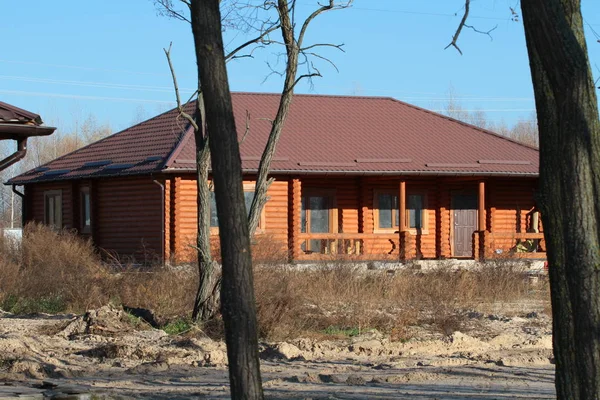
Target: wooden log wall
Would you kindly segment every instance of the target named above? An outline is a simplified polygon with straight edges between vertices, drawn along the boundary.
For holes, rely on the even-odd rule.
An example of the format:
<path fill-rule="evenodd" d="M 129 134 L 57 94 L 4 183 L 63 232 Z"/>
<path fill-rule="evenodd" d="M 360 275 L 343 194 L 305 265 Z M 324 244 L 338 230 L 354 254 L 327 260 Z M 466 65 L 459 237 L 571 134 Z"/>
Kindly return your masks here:
<path fill-rule="evenodd" d="M 178 262 L 193 261 L 196 257 L 196 251 L 194 247 L 197 235 L 197 191 L 196 180 L 193 175 L 172 178 L 171 197 L 170 203 L 171 211 L 170 225 L 171 235 L 169 254 Z M 259 227 L 257 234 L 263 234 L 270 235 L 270 239 L 279 244 L 279 251 L 286 252 L 288 245 L 288 185 L 287 178 L 276 178 L 267 192 L 269 198 L 264 210 L 264 226 Z M 213 229 L 214 249 L 218 250 L 218 231 Z M 255 180 L 245 180 L 243 185 L 250 187 L 255 184 Z"/>
<path fill-rule="evenodd" d="M 98 180 L 95 186 L 96 197 L 91 200 L 96 203 L 96 226 L 94 240 L 97 246 L 109 252 L 125 256 L 133 256 L 137 262 L 158 262 L 162 253 L 161 223 L 163 215 L 160 187 L 149 177 L 142 177 L 138 178 L 117 178 Z"/>
<path fill-rule="evenodd" d="M 45 218 L 44 201 L 45 203 L 44 193 L 48 191 L 61 191 L 62 203 L 62 218 L 63 228 L 70 229 L 74 229 L 73 212 L 73 191 L 74 183 L 70 182 L 61 182 L 45 183 L 26 185 L 25 192 L 27 199 L 27 205 L 28 209 L 27 222 L 34 222 L 45 223 Z"/>

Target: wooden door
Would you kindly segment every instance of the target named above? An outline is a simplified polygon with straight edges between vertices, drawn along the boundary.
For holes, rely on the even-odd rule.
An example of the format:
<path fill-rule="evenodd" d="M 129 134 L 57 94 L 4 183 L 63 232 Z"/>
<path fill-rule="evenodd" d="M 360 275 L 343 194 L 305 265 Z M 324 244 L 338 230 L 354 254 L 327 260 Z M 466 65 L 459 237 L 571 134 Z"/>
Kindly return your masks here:
<path fill-rule="evenodd" d="M 477 196 L 469 194 L 454 194 L 452 198 L 453 220 L 454 224 L 453 228 L 454 244 L 454 257 L 473 257 L 473 234 L 477 229 Z"/>

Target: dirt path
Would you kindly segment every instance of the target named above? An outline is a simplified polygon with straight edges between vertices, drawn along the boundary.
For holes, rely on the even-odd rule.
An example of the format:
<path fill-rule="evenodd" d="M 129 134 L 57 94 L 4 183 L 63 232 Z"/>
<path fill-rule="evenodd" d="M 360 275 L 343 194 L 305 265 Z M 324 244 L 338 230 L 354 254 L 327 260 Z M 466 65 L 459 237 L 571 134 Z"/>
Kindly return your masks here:
<path fill-rule="evenodd" d="M 262 345 L 262 374 L 267 397 L 273 399 L 502 399 L 506 398 L 535 399 L 554 398 L 550 322 L 547 317 L 533 313 L 522 317 L 505 317 L 498 315 L 471 315 L 469 334 L 458 332 L 445 335 L 430 332 L 424 327 L 415 330 L 410 341 L 394 342 L 377 332 L 368 332 L 350 339 L 326 341 L 304 339 Z M 18 318 L 7 314 L 0 315 L 0 399 L 13 398 L 18 394 L 27 398 L 57 398 L 69 394 L 77 398 L 125 398 L 229 398 L 225 345 L 206 338 L 170 336 L 159 330 L 139 330 L 133 328 L 121 311 L 103 307 L 87 317 L 66 316 Z"/>

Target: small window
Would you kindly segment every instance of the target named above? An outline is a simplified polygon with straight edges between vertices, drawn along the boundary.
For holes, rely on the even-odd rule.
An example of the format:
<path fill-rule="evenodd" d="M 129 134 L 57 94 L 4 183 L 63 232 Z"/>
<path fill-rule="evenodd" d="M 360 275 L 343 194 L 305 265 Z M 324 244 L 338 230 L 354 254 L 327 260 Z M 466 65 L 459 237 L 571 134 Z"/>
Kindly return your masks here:
<path fill-rule="evenodd" d="M 423 195 L 407 195 L 407 207 L 408 218 L 407 222 L 410 229 L 423 229 Z"/>
<path fill-rule="evenodd" d="M 80 227 L 82 233 L 91 233 L 91 205 L 90 192 L 89 187 L 82 187 L 80 191 Z"/>
<path fill-rule="evenodd" d="M 398 200 L 398 196 L 393 195 L 388 193 L 379 193 L 378 196 L 379 224 L 379 228 L 384 229 L 388 229 L 397 228 L 399 225 Z"/>
<path fill-rule="evenodd" d="M 217 213 L 216 198 L 215 194 L 212 190 L 210 193 L 210 228 L 218 228 L 218 218 Z M 249 215 L 251 205 L 254 198 L 255 194 L 254 190 L 250 191 L 245 188 L 244 195 L 246 210 Z M 262 217 L 259 223 L 259 228 L 263 227 L 262 226 Z"/>
<path fill-rule="evenodd" d="M 376 224 L 375 229 L 386 231 L 399 229 L 400 222 L 399 213 L 399 198 L 397 194 L 390 192 L 376 192 L 375 197 L 375 219 Z M 425 205 L 426 199 L 424 194 L 408 194 L 406 198 L 406 228 L 418 230 L 426 229 L 426 214 Z"/>
<path fill-rule="evenodd" d="M 62 228 L 62 190 L 54 190 L 50 191 L 44 192 L 44 220 L 45 224 L 58 229 Z"/>

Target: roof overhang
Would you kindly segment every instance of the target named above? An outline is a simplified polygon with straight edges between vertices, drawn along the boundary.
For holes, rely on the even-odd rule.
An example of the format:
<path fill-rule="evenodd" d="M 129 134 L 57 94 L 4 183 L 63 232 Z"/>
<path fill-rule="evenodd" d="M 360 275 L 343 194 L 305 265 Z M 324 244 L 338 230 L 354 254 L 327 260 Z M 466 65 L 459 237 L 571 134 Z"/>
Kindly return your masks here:
<path fill-rule="evenodd" d="M 35 136 L 47 136 L 52 134 L 56 129 L 55 127 L 42 126 L 21 124 L 0 123 L 0 140 L 20 140 Z"/>

